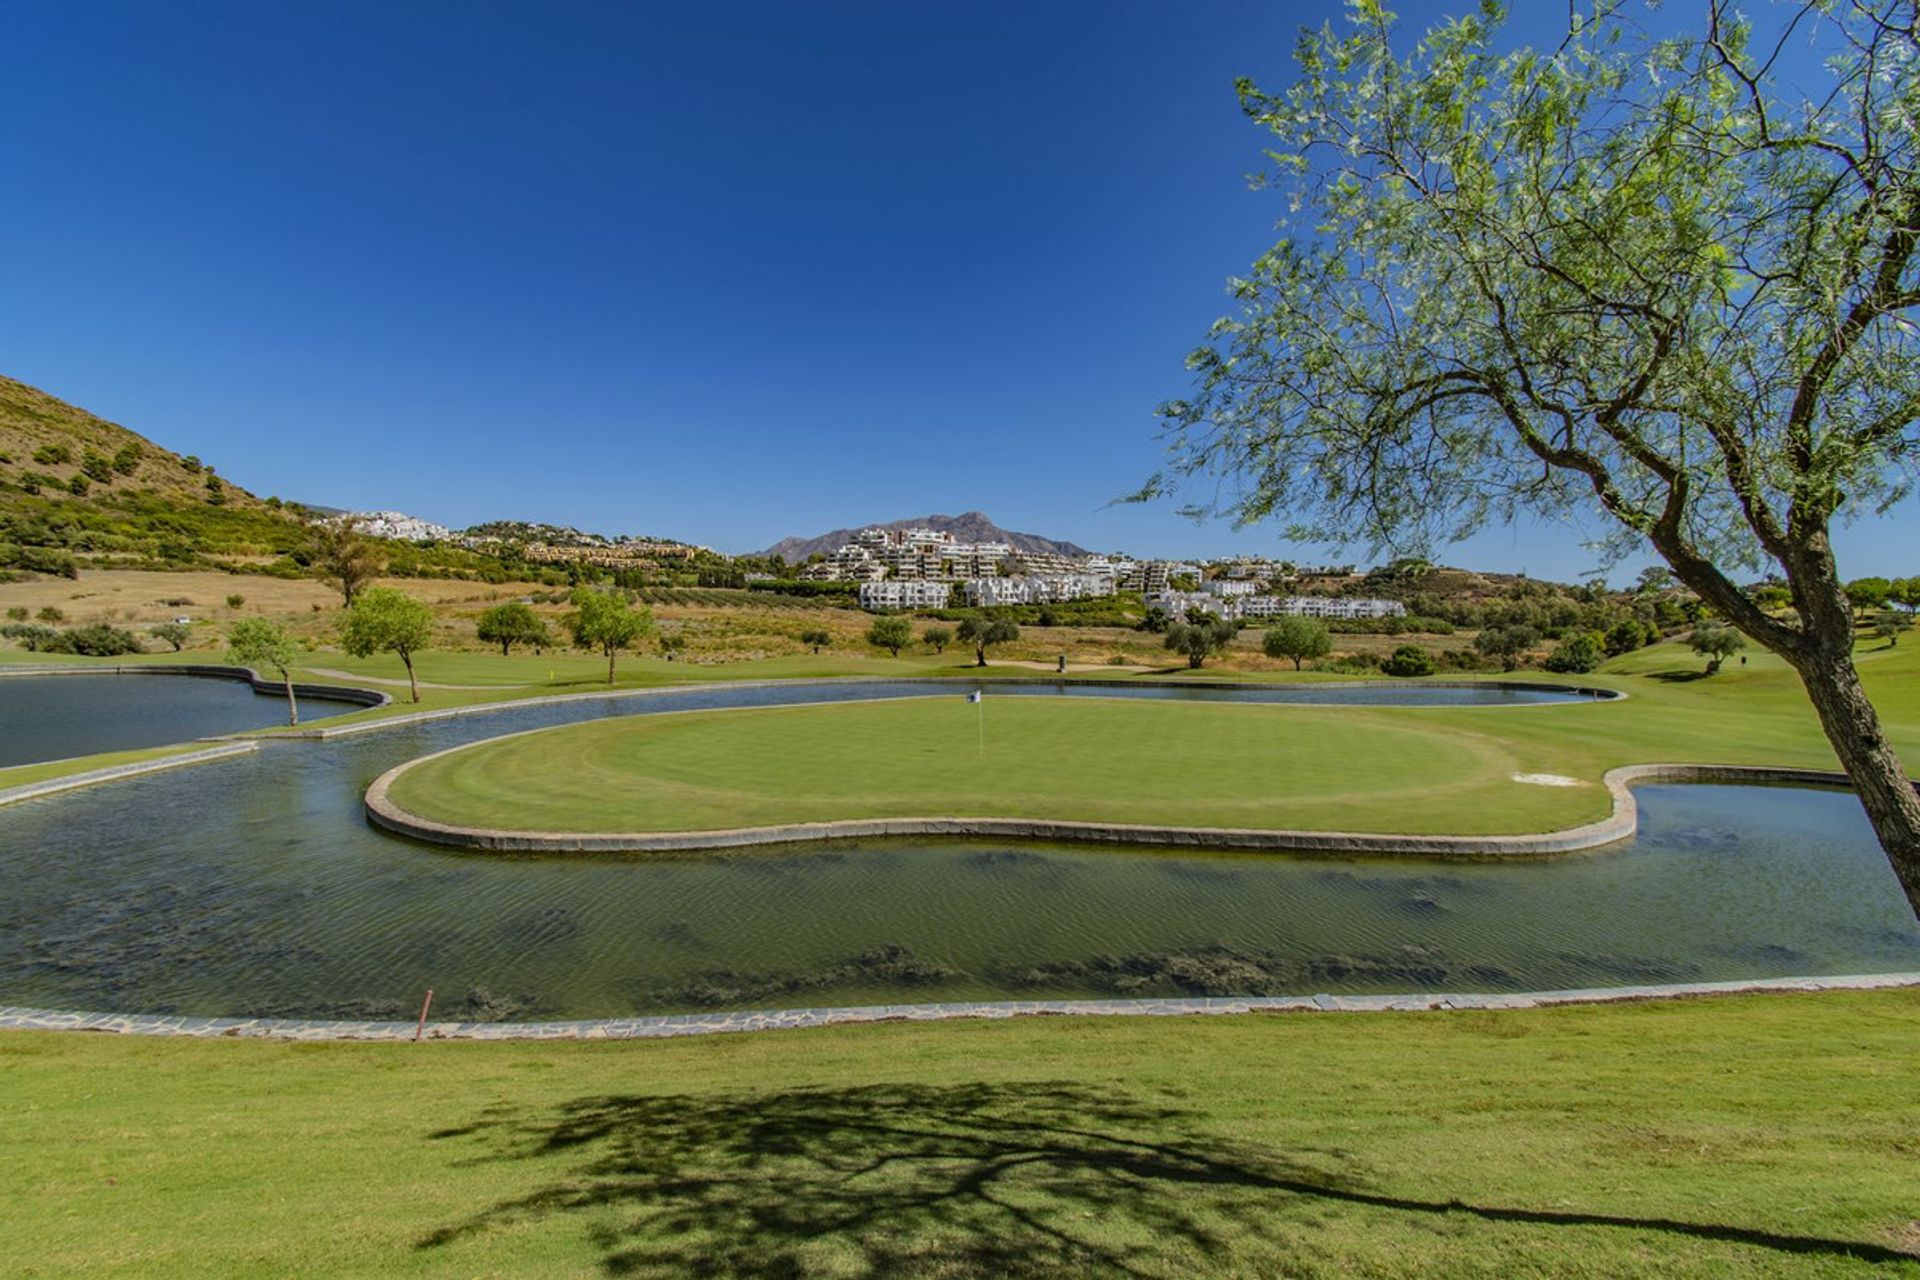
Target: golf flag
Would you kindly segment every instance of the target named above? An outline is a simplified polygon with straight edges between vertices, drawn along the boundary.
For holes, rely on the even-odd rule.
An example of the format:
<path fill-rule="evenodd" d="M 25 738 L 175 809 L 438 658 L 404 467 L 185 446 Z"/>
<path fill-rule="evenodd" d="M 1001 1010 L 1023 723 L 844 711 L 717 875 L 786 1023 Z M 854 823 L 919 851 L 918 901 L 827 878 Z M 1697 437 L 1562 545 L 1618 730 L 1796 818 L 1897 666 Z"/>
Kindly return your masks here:
<path fill-rule="evenodd" d="M 978 703 L 982 702 L 982 691 L 977 690 L 967 694 L 967 700 L 971 703 Z"/>

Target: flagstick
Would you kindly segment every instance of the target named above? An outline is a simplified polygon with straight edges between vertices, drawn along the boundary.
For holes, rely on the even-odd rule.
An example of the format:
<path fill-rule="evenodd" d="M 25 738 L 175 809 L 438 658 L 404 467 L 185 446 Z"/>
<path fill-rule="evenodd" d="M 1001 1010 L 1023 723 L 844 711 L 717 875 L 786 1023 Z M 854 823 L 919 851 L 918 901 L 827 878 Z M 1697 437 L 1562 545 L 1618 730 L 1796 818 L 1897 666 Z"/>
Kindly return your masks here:
<path fill-rule="evenodd" d="M 979 710 L 978 720 L 979 728 L 979 753 L 984 756 L 984 702 L 981 698 L 975 703 Z"/>

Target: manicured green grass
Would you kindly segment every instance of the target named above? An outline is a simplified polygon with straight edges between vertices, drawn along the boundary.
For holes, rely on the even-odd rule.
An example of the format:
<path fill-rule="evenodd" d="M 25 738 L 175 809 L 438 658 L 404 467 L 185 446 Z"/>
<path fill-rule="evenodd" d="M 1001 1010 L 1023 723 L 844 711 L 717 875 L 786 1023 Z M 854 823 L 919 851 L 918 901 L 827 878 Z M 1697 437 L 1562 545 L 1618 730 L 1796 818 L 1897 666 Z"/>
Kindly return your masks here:
<path fill-rule="evenodd" d="M 877 1026 L 641 1044 L 295 1044 L 165 1041 L 36 1032 L 0 1035 L 0 1112 L 11 1158 L 0 1163 L 11 1275 L 904 1275 L 1693 1276 L 1920 1275 L 1914 1136 L 1920 1129 L 1920 992 L 1738 998 L 1503 1013 L 1067 1020 Z"/>
<path fill-rule="evenodd" d="M 1599 780 L 1608 768 L 1630 762 L 1777 763 L 1831 768 L 1834 759 L 1790 670 L 1763 659 L 1704 680 L 1673 646 L 1639 655 L 1597 682 L 1630 691 L 1625 701 L 1502 708 L 1367 708 L 996 698 L 974 708 L 957 695 L 901 702 L 767 709 L 600 721 L 480 744 L 415 767 L 396 781 L 392 799 L 412 812 L 452 823 L 526 830 L 603 831 L 690 830 L 885 816 L 1015 816 L 1141 823 L 1476 834 L 1539 831 L 1601 817 L 1610 805 Z M 1862 653 L 1862 663 L 1897 743 L 1920 759 L 1920 708 L 1912 649 Z M 1550 773 L 1581 779 L 1579 787 L 1548 787 L 1512 781 L 1515 773 Z"/>
<path fill-rule="evenodd" d="M 0 791 L 21 786 L 113 766 L 142 762 L 207 749 L 207 744 L 202 741 L 158 747 L 97 754 L 65 760 L 0 768 Z"/>

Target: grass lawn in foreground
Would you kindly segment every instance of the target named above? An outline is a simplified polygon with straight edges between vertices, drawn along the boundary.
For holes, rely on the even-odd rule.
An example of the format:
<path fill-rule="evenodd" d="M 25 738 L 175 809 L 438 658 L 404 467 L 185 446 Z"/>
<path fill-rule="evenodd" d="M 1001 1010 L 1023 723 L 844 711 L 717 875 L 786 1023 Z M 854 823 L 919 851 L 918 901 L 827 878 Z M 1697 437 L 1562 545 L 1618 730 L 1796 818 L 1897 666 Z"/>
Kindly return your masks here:
<path fill-rule="evenodd" d="M 9 1274 L 142 1276 L 319 1275 L 511 1276 L 682 1275 L 1920 1276 L 1915 1134 L 1920 1132 L 1920 991 L 1753 997 L 1492 1013 L 1064 1019 L 860 1027 L 653 1043 L 398 1044 L 199 1042 L 48 1033 L 0 1034 L 0 1112 L 10 1157 L 0 1163 Z"/>
<path fill-rule="evenodd" d="M 479 744 L 415 767 L 397 779 L 391 798 L 415 814 L 464 825 L 589 832 L 695 830 L 881 816 L 1012 816 L 1162 824 L 1478 834 L 1540 831 L 1594 819 L 1609 809 L 1601 778 L 1607 768 L 1630 762 L 1772 763 L 1832 769 L 1835 761 L 1797 682 L 1783 664 L 1757 662 L 1702 680 L 1670 645 L 1595 681 L 1631 691 L 1627 700 L 1511 707 L 1372 708 L 995 697 L 973 707 L 959 693 L 911 701 L 714 712 L 593 722 Z M 1920 649 L 1864 651 L 1860 660 L 1896 744 L 1920 759 Z M 1555 788 L 1512 781 L 1515 773 L 1564 774 L 1583 785 Z M 983 711 L 987 749 L 978 746 Z"/>

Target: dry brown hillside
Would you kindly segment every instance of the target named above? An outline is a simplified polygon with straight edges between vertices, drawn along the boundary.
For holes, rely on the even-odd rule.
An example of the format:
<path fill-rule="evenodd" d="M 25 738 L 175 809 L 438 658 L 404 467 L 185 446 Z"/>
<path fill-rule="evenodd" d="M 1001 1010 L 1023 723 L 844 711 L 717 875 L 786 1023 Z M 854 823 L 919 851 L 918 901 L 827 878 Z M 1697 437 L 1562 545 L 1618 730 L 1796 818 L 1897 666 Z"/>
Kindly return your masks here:
<path fill-rule="evenodd" d="M 27 486 L 69 497 L 104 497 L 115 493 L 144 492 L 203 503 L 219 493 L 227 506 L 244 507 L 263 505 L 252 494 L 222 479 L 214 479 L 212 468 L 177 454 L 120 425 L 108 421 L 17 380 L 0 375 L 0 478 L 14 486 Z M 74 495 L 75 476 L 84 476 L 85 494 Z"/>

